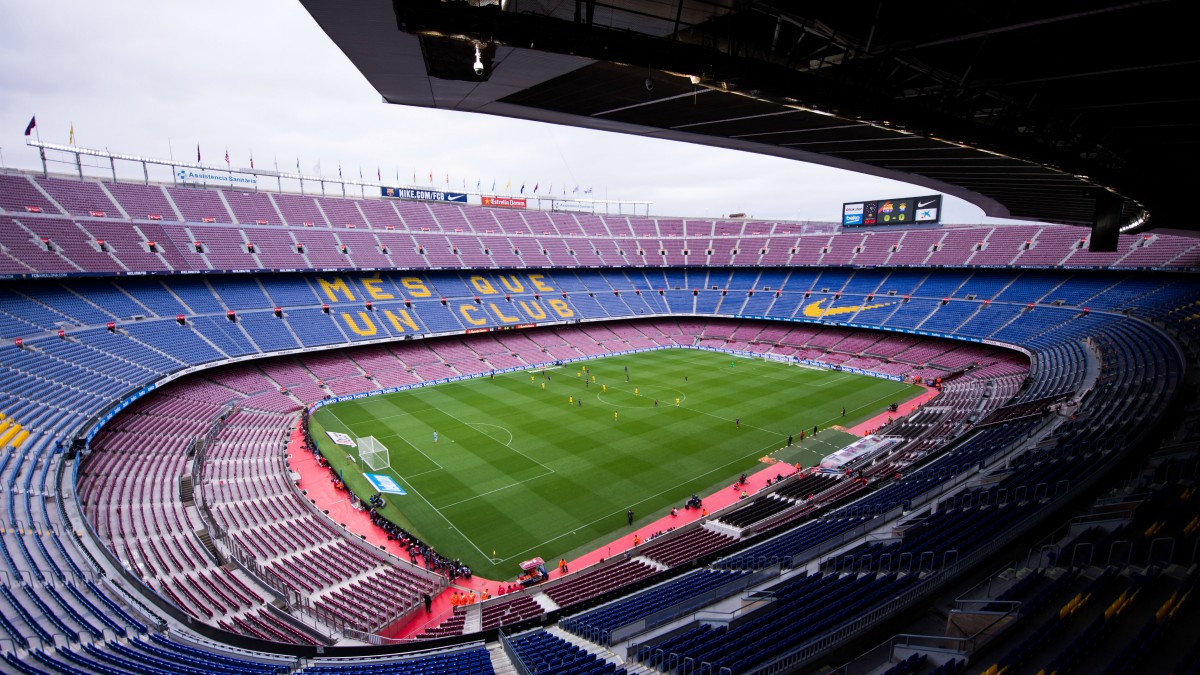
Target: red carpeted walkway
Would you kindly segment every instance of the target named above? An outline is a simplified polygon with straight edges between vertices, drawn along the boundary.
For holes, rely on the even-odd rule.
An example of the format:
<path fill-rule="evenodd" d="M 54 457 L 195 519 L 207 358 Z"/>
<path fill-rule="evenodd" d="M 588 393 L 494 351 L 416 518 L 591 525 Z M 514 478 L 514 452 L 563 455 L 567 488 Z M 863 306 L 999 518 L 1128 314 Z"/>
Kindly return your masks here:
<path fill-rule="evenodd" d="M 891 417 L 896 420 L 931 402 L 940 392 L 932 386 L 921 385 L 926 390 L 924 394 L 919 395 L 899 405 L 896 413 L 885 412 L 848 429 L 847 432 L 860 437 L 878 429 Z"/>
<path fill-rule="evenodd" d="M 289 441 L 289 466 L 300 476 L 299 485 L 310 500 L 353 534 L 364 538 L 372 544 L 384 547 L 403 561 L 408 561 L 407 552 L 372 524 L 367 513 L 351 506 L 348 491 L 335 488 L 333 477 L 328 469 L 319 465 L 312 453 L 303 449 L 303 435 L 298 422 Z M 633 548 L 635 534 L 645 543 L 656 533 L 682 526 L 703 518 L 702 511 L 682 508 L 682 503 L 675 516 L 668 515 L 650 522 L 635 521 L 633 526 L 625 528 L 621 536 L 597 550 L 567 561 L 569 571 L 576 572 Z M 452 614 L 450 599 L 454 589 L 475 591 L 478 596 L 485 587 L 494 597 L 502 585 L 510 583 L 474 576 L 470 579 L 456 579 L 454 586 L 435 597 L 430 614 L 421 609 L 380 632 L 385 638 L 411 638 L 428 626 L 436 626 Z M 704 506 L 710 515 L 739 501 L 743 489 L 749 496 L 757 493 L 779 474 L 787 476 L 796 472 L 795 468 L 785 463 L 763 464 L 757 472 L 749 474 L 746 485 L 731 485 L 703 497 Z M 896 413 L 885 413 L 850 428 L 848 432 L 858 436 L 877 428 L 891 416 L 898 419 L 932 400 L 939 393 L 929 386 L 925 393 L 901 405 Z M 551 572 L 551 578 L 560 577 L 556 560 L 546 560 L 546 566 Z"/>

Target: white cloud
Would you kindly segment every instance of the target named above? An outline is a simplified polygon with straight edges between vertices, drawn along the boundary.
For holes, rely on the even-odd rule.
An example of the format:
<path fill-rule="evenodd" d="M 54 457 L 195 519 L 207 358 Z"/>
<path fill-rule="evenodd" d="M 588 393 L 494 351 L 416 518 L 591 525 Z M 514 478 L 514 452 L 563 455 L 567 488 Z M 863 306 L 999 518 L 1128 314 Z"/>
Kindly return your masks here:
<path fill-rule="evenodd" d="M 199 143 L 207 163 L 221 163 L 227 147 L 234 167 L 248 165 L 251 151 L 259 168 L 270 166 L 277 156 L 281 169 L 294 170 L 297 157 L 306 173 L 319 162 L 326 176 L 336 176 L 339 161 L 346 176 L 374 178 L 377 166 L 384 176 L 411 182 L 414 171 L 423 183 L 431 170 L 440 186 L 449 172 L 452 186 L 513 182 L 517 185 L 594 188 L 596 197 L 653 201 L 652 214 L 714 217 L 737 211 L 760 217 L 836 221 L 843 201 L 925 193 L 927 189 L 794 161 L 721 149 L 466 113 L 387 105 L 295 0 L 214 0 L 198 3 L 128 0 L 118 3 L 44 0 L 0 3 L 0 138 L 6 167 L 41 168 L 36 151 L 21 144 L 20 132 L 34 113 L 42 139 L 65 143 L 72 123 L 79 145 L 147 156 L 193 159 Z M 956 199 L 947 199 L 946 218 L 968 223 L 984 220 L 978 208 Z M 74 171 L 62 163 L 51 170 Z M 102 175 L 107 165 L 88 171 Z"/>

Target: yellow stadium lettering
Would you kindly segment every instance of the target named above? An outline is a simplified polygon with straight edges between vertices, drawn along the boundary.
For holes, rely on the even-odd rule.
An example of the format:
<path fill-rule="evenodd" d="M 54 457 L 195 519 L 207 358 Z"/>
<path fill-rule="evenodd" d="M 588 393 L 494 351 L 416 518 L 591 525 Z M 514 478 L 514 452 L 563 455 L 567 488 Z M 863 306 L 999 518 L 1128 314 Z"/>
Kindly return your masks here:
<path fill-rule="evenodd" d="M 495 303 L 489 303 L 490 306 L 493 312 L 502 323 L 516 323 L 519 321 L 519 317 L 505 315 Z"/>
<path fill-rule="evenodd" d="M 410 292 L 408 293 L 413 297 L 431 297 L 432 293 L 420 278 L 412 277 L 405 277 L 401 279 L 401 285 Z"/>
<path fill-rule="evenodd" d="M 394 295 L 383 290 L 378 286 L 384 282 L 379 276 L 361 279 L 361 282 L 372 299 L 379 300 L 387 300 L 394 299 Z"/>
<path fill-rule="evenodd" d="M 524 286 L 516 275 L 500 275 L 499 279 L 506 289 L 512 293 L 519 293 L 524 291 Z"/>
<path fill-rule="evenodd" d="M 395 330 L 400 333 L 405 333 L 405 327 L 416 333 L 419 329 L 419 327 L 406 310 L 400 309 L 394 313 L 391 309 L 383 311 L 386 316 Z"/>
<path fill-rule="evenodd" d="M 359 316 L 364 323 L 364 327 L 360 328 L 354 318 L 350 313 L 343 312 L 342 315 L 345 322 L 350 329 L 356 334 L 360 336 L 374 336 L 377 332 L 377 328 L 370 316 L 364 311 L 359 311 Z"/>
<path fill-rule="evenodd" d="M 547 300 L 553 310 L 560 316 L 563 318 L 569 318 L 574 316 L 573 310 L 569 307 L 565 301 L 556 298 L 552 298 Z"/>
<path fill-rule="evenodd" d="M 526 314 L 535 320 L 542 320 L 546 318 L 546 312 L 541 306 L 541 305 L 535 302 L 531 305 L 525 301 L 520 301 L 519 304 Z"/>
<path fill-rule="evenodd" d="M 318 277 L 318 282 L 331 301 L 336 303 L 342 301 L 339 297 L 338 292 L 342 294 L 346 300 L 351 301 L 356 299 L 344 279 L 340 278 L 330 281 L 324 278 Z"/>
<path fill-rule="evenodd" d="M 470 278 L 471 283 L 479 293 L 486 295 L 496 294 L 498 292 L 494 286 L 485 278 L 477 275 Z"/>
<path fill-rule="evenodd" d="M 542 292 L 552 292 L 556 289 L 542 282 L 545 277 L 541 274 L 530 274 L 528 277 L 531 284 L 538 290 Z"/>
<path fill-rule="evenodd" d="M 472 325 L 481 326 L 487 323 L 486 319 L 472 317 L 475 312 L 479 311 L 479 308 L 473 305 L 462 304 L 459 309 L 461 314 L 466 321 Z"/>

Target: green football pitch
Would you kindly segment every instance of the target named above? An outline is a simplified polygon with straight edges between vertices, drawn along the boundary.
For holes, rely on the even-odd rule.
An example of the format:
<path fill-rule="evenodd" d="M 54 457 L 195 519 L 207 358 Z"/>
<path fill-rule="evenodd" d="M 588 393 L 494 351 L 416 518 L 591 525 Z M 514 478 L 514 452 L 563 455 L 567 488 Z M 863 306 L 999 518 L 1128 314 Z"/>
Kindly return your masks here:
<path fill-rule="evenodd" d="M 629 531 L 626 510 L 634 509 L 636 528 L 683 504 L 692 493 L 706 494 L 763 465 L 758 461 L 785 446 L 788 435 L 835 425 L 850 426 L 921 392 L 920 387 L 866 376 L 811 369 L 705 351 L 672 349 L 600 358 L 554 368 L 507 373 L 327 405 L 312 415 L 311 431 L 325 457 L 339 470 L 348 486 L 362 497 L 374 493 L 354 449 L 334 444 L 325 431 L 374 437 L 389 449 L 391 467 L 377 472 L 396 478 L 407 495 L 388 495 L 384 515 L 449 557 L 458 558 L 486 578 L 507 579 L 518 573 L 518 562 L 538 555 L 548 560 L 579 555 Z M 833 433 L 817 436 L 779 458 L 810 465 L 844 445 L 849 436 Z"/>

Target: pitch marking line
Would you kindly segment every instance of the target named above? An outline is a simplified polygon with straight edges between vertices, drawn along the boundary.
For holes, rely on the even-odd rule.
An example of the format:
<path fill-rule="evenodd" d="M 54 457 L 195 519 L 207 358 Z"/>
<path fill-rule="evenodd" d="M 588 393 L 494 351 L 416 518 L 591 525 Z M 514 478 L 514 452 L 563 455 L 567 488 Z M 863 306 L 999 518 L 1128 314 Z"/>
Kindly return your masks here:
<path fill-rule="evenodd" d="M 813 388 L 823 388 L 840 381 L 851 378 L 854 374 L 841 374 L 831 379 L 824 379 L 811 382 L 797 382 L 794 378 L 785 376 L 763 375 L 756 375 L 755 378 L 768 379 L 779 381 L 786 381 L 795 385 Z"/>
<path fill-rule="evenodd" d="M 429 506 L 429 508 L 445 521 L 449 529 L 454 531 L 473 548 L 478 552 L 481 558 L 488 558 L 487 554 L 482 550 L 467 536 L 457 529 L 457 527 L 415 487 L 411 482 L 389 467 L 388 470 L 395 474 L 399 480 L 403 481 L 408 487 L 410 491 Z M 349 431 L 349 427 L 330 410 L 330 415 L 340 423 Z"/>
<path fill-rule="evenodd" d="M 477 494 L 471 497 L 448 504 L 446 504 L 439 508 L 439 513 L 441 509 L 448 509 L 474 500 L 495 493 L 515 487 L 527 482 L 553 474 L 553 470 L 544 473 L 482 493 Z"/>
<path fill-rule="evenodd" d="M 556 473 L 552 468 L 529 456 L 515 447 L 507 446 L 513 452 L 518 454 L 541 467 L 551 473 Z M 458 417 L 444 410 L 439 409 L 440 413 L 445 415 L 465 426 L 470 426 L 471 424 L 464 421 Z"/>
<path fill-rule="evenodd" d="M 499 440 L 495 438 L 490 434 L 478 428 L 480 426 L 496 428 L 505 432 L 508 436 L 508 441 L 502 444 L 511 449 L 511 444 L 513 440 L 513 436 L 510 430 L 503 426 L 484 422 L 468 422 L 467 425 L 488 436 L 499 442 Z"/>
<path fill-rule="evenodd" d="M 415 450 L 435 465 L 437 468 L 430 471 L 446 470 L 440 463 L 402 436 L 398 434 L 392 434 L 397 438 Z M 400 475 L 398 471 L 392 470 L 398 475 Z"/>
<path fill-rule="evenodd" d="M 438 468 L 412 475 L 421 475 L 435 471 L 445 471 L 444 467 L 434 459 L 422 451 L 417 446 L 410 442 L 401 435 L 393 433 L 383 437 L 389 439 L 394 437 L 411 447 L 431 462 Z M 349 426 L 342 420 L 330 408 L 329 413 L 347 432 L 351 431 Z M 392 471 L 398 477 L 403 478 L 399 471 L 392 467 L 391 468 L 390 457 L 388 469 Z M 361 471 L 362 458 L 360 454 L 359 459 Z"/>
<path fill-rule="evenodd" d="M 414 415 L 414 414 L 431 410 L 435 410 L 435 408 L 431 406 L 413 410 L 403 410 L 395 414 L 389 415 L 377 415 L 372 417 L 372 419 L 378 421 L 392 419 Z"/>
<path fill-rule="evenodd" d="M 678 488 L 712 474 L 725 471 L 727 467 L 752 458 L 761 457 L 773 444 L 731 461 L 673 485 L 633 503 L 631 506 L 637 506 Z M 546 540 L 508 557 L 500 559 L 500 562 L 522 558 L 527 554 L 558 540 L 575 533 L 580 529 L 584 529 L 604 520 L 621 515 L 620 511 L 615 511 L 601 516 L 591 521 L 577 525 L 572 530 Z"/>

